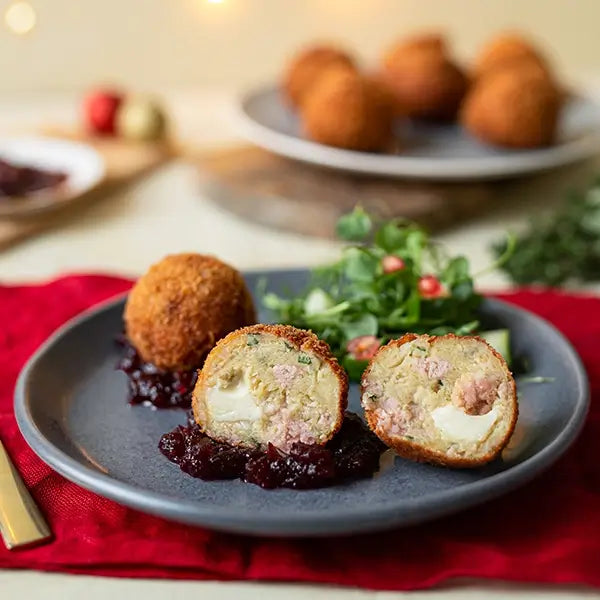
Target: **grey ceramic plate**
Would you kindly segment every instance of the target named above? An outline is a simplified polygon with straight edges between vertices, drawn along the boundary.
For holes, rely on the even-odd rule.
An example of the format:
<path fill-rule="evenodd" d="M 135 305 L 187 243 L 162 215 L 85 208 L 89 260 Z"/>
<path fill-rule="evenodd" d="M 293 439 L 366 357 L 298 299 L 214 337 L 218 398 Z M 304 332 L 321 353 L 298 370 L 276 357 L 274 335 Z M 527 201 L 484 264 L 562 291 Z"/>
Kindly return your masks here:
<path fill-rule="evenodd" d="M 398 132 L 403 152 L 396 154 L 365 153 L 328 147 L 303 138 L 298 117 L 284 102 L 276 88 L 268 87 L 251 92 L 242 98 L 237 109 L 237 119 L 241 133 L 254 143 L 280 155 L 310 163 L 352 172 L 391 177 L 416 178 L 428 180 L 471 180 L 512 177 L 562 166 L 597 154 L 600 150 L 600 106 L 588 98 L 573 97 L 565 107 L 558 128 L 558 142 L 550 148 L 520 151 L 496 149 L 479 143 L 468 135 L 458 125 L 399 125 Z"/>
<path fill-rule="evenodd" d="M 553 375 L 554 383 L 520 385 L 521 401 L 518 437 L 524 434 L 524 442 L 516 445 L 509 460 L 495 462 L 479 470 L 466 471 L 452 470 L 414 463 L 396 458 L 394 464 L 374 478 L 320 490 L 302 491 L 283 490 L 267 491 L 239 481 L 204 482 L 187 476 L 160 454 L 156 446 L 161 435 L 184 420 L 183 410 L 154 411 L 144 406 L 129 406 L 126 401 L 127 385 L 125 376 L 114 369 L 119 355 L 114 340 L 122 328 L 123 298 L 84 314 L 65 326 L 40 348 L 24 368 L 18 380 L 15 397 L 15 412 L 20 429 L 33 450 L 48 464 L 69 479 L 97 493 L 146 512 L 189 523 L 242 533 L 297 536 L 353 533 L 418 523 L 480 503 L 520 486 L 554 462 L 575 438 L 585 418 L 588 401 L 587 379 L 577 355 L 566 340 L 551 325 L 524 311 L 498 301 L 486 301 L 482 314 L 491 326 L 507 326 L 512 330 L 513 354 L 530 359 L 532 375 Z M 252 289 L 262 275 L 267 277 L 270 289 L 300 289 L 306 283 L 306 271 L 279 271 L 246 275 Z M 350 409 L 360 411 L 356 385 L 351 392 Z"/>

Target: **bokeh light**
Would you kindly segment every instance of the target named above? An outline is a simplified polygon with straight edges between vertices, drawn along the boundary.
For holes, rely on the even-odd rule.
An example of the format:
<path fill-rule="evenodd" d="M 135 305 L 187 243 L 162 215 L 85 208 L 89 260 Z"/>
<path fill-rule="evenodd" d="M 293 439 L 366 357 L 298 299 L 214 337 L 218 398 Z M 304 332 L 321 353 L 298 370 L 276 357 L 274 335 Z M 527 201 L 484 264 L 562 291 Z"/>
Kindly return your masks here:
<path fill-rule="evenodd" d="M 21 1 L 10 3 L 4 14 L 4 19 L 6 27 L 12 32 L 17 35 L 24 35 L 30 32 L 34 29 L 36 22 L 36 15 L 35 11 L 29 2 Z"/>

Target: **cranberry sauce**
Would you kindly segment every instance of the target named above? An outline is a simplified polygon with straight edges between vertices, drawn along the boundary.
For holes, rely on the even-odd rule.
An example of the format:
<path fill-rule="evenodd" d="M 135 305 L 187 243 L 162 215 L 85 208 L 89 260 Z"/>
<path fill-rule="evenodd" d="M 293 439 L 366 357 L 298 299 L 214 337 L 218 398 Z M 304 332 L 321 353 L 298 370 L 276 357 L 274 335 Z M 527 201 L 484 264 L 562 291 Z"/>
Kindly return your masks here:
<path fill-rule="evenodd" d="M 67 178 L 67 174 L 62 172 L 55 172 L 43 170 L 32 167 L 16 165 L 0 159 L 0 198 L 7 196 L 24 196 L 28 194 L 59 185 L 65 182 Z"/>
<path fill-rule="evenodd" d="M 116 367 L 126 374 L 129 380 L 129 403 L 134 404 L 150 403 L 157 408 L 172 408 L 176 407 L 187 408 L 191 407 L 191 396 L 196 382 L 197 374 L 197 369 L 170 372 L 162 370 L 150 363 L 144 362 L 133 346 L 125 338 L 117 341 L 124 348 L 124 354 Z"/>
<path fill-rule="evenodd" d="M 189 418 L 187 426 L 180 426 L 160 438 L 159 449 L 169 460 L 179 465 L 180 469 L 192 476 L 207 480 L 230 479 L 239 478 L 267 489 L 282 487 L 298 489 L 308 489 L 328 486 L 344 480 L 370 477 L 378 470 L 380 456 L 387 447 L 370 431 L 356 414 L 346 413 L 341 429 L 325 446 L 296 443 L 287 454 L 270 445 L 266 451 L 245 449 L 214 441 L 202 433 L 197 425 Z"/>

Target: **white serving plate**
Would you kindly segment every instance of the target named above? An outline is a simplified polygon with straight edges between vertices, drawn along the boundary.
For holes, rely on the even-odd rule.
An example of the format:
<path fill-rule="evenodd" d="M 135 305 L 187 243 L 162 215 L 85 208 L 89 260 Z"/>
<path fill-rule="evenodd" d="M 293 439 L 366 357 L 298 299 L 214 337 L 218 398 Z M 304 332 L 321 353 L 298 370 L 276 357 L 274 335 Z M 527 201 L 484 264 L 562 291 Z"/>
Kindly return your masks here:
<path fill-rule="evenodd" d="M 329 147 L 306 139 L 302 136 L 298 115 L 288 106 L 276 87 L 264 87 L 243 95 L 236 107 L 236 121 L 241 134 L 255 144 L 282 156 L 321 166 L 357 173 L 397 178 L 415 178 L 427 180 L 466 180 L 499 179 L 543 171 L 576 162 L 600 153 L 600 105 L 589 98 L 575 97 L 570 99 L 565 107 L 559 124 L 558 141 L 554 146 L 536 150 L 505 150 L 484 145 L 471 137 L 458 125 L 440 125 L 405 123 L 398 123 L 398 135 L 402 149 L 396 154 L 367 153 Z"/>

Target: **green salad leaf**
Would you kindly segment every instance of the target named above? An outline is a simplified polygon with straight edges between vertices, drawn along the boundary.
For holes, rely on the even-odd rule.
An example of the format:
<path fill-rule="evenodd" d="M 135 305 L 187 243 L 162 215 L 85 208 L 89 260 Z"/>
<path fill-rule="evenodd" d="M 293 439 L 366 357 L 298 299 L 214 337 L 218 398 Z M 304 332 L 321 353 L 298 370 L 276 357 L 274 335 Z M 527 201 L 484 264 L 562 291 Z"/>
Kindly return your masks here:
<path fill-rule="evenodd" d="M 336 228 L 336 234 L 340 239 L 348 241 L 362 241 L 370 232 L 372 228 L 372 222 L 370 217 L 362 208 L 357 207 L 353 212 L 343 216 L 339 219 Z"/>

